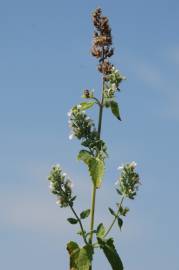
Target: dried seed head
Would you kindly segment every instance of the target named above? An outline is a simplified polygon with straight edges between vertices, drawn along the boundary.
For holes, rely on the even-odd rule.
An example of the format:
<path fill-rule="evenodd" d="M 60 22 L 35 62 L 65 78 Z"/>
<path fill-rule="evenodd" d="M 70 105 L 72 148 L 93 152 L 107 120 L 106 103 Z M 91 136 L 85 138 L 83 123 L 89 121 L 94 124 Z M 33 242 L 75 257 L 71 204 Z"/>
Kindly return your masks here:
<path fill-rule="evenodd" d="M 95 29 L 93 37 L 93 43 L 91 51 L 91 54 L 98 59 L 99 59 L 100 64 L 99 62 L 98 70 L 104 74 L 104 75 L 109 74 L 110 71 L 112 66 L 108 61 L 108 58 L 112 56 L 114 52 L 113 48 L 111 48 L 112 42 L 111 29 L 109 25 L 109 21 L 107 17 L 106 16 L 102 16 L 102 10 L 98 7 L 92 14 L 92 18 Z"/>

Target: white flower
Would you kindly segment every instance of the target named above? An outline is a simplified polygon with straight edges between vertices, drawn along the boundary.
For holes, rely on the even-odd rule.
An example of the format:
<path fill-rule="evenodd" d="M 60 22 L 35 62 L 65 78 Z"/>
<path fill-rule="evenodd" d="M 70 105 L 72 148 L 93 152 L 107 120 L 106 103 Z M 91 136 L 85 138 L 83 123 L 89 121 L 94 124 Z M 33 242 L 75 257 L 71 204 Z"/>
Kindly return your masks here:
<path fill-rule="evenodd" d="M 118 166 L 117 169 L 118 170 L 122 170 L 124 167 L 123 163 L 122 165 Z"/>
<path fill-rule="evenodd" d="M 74 136 L 74 134 L 70 134 L 69 136 L 69 140 L 72 140 Z"/>
<path fill-rule="evenodd" d="M 77 109 L 82 109 L 80 108 L 82 107 L 80 103 L 78 106 L 77 104 Z"/>
<path fill-rule="evenodd" d="M 115 185 L 118 185 L 119 184 L 119 180 L 118 179 L 115 183 Z"/>
<path fill-rule="evenodd" d="M 66 177 L 68 175 L 65 173 L 63 173 L 62 176 Z"/>
<path fill-rule="evenodd" d="M 68 117 L 71 117 L 72 113 L 72 110 L 71 110 L 67 113 Z"/>
<path fill-rule="evenodd" d="M 57 205 L 61 205 L 60 199 L 59 198 L 56 202 Z"/>
<path fill-rule="evenodd" d="M 111 89 L 114 91 L 116 91 L 116 84 L 114 83 L 111 84 Z"/>
<path fill-rule="evenodd" d="M 54 186 L 53 188 L 53 183 L 51 181 L 49 186 L 50 190 L 53 190 Z"/>
<path fill-rule="evenodd" d="M 130 164 L 131 167 L 135 168 L 137 165 L 138 164 L 134 161 L 133 160 Z"/>
<path fill-rule="evenodd" d="M 90 120 L 90 117 L 88 116 L 87 115 L 86 120 Z"/>
<path fill-rule="evenodd" d="M 72 189 L 74 186 L 74 185 L 71 180 L 68 180 L 67 183 L 68 187 Z"/>

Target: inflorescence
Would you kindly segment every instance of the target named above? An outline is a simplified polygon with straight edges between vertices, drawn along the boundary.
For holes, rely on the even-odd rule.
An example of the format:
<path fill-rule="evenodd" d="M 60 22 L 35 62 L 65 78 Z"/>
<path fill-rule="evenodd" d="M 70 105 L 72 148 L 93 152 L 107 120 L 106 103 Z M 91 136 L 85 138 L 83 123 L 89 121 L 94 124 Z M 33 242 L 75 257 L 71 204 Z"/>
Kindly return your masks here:
<path fill-rule="evenodd" d="M 68 114 L 69 118 L 69 125 L 72 130 L 72 132 L 69 137 L 71 139 L 73 136 L 77 138 L 82 141 L 82 145 L 88 148 L 90 152 L 93 156 L 97 156 L 103 160 L 107 157 L 107 150 L 105 142 L 99 138 L 99 135 L 96 129 L 94 122 L 86 115 L 85 111 L 81 110 L 81 105 L 76 105 L 78 106 L 73 107 Z"/>
<path fill-rule="evenodd" d="M 63 173 L 62 170 L 59 165 L 54 165 L 52 168 L 49 176 L 48 179 L 50 182 L 50 189 L 53 194 L 57 195 L 57 199 L 56 203 L 62 207 L 67 207 L 73 204 L 73 201 L 75 197 L 72 197 L 72 184 L 71 180 L 67 177 L 66 173 Z"/>
<path fill-rule="evenodd" d="M 121 174 L 118 181 L 117 180 L 116 184 L 119 185 L 119 190 L 121 194 L 122 195 L 130 199 L 134 199 L 137 193 L 138 188 L 140 183 L 139 180 L 139 175 L 135 170 L 137 164 L 133 161 L 133 162 L 127 164 L 119 167 L 120 171 L 121 169 Z"/>

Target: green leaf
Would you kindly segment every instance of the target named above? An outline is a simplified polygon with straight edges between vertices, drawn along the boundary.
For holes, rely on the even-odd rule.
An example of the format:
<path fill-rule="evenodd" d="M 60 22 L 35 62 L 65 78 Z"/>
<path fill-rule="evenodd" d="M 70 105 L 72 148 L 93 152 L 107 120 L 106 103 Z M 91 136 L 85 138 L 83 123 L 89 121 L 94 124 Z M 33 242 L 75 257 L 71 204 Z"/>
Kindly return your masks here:
<path fill-rule="evenodd" d="M 113 216 L 116 216 L 116 214 L 114 210 L 112 208 L 108 208 L 110 212 Z"/>
<path fill-rule="evenodd" d="M 88 245 L 87 245 L 80 249 L 80 250 L 77 261 L 77 269 L 80 270 L 89 270 L 91 265 L 93 253 L 93 249 L 92 246 Z"/>
<path fill-rule="evenodd" d="M 101 223 L 100 223 L 97 228 L 97 232 L 96 233 L 97 237 L 103 238 L 102 237 L 104 236 L 105 232 L 105 228 L 103 224 Z"/>
<path fill-rule="evenodd" d="M 127 216 L 125 215 L 129 212 L 129 208 L 125 207 L 123 209 L 123 206 L 120 206 L 119 211 L 119 213 L 123 216 Z"/>
<path fill-rule="evenodd" d="M 78 270 L 77 265 L 77 260 L 79 255 L 80 249 L 77 243 L 72 241 L 68 243 L 67 246 L 67 250 L 69 254 L 70 258 L 70 270 Z"/>
<path fill-rule="evenodd" d="M 77 224 L 78 222 L 78 220 L 73 218 L 69 218 L 67 219 L 70 224 Z"/>
<path fill-rule="evenodd" d="M 91 153 L 89 151 L 85 150 L 81 150 L 78 155 L 77 158 L 78 160 L 82 160 L 84 163 L 88 165 L 89 163 L 89 161 L 92 157 Z"/>
<path fill-rule="evenodd" d="M 89 270 L 89 269 L 91 265 L 93 253 L 93 249 L 91 245 L 87 245 L 81 248 L 78 245 L 78 244 L 72 241 L 67 244 L 67 248 L 70 258 L 70 270 Z"/>
<path fill-rule="evenodd" d="M 96 102 L 95 101 L 92 101 L 88 102 L 84 102 L 80 103 L 81 107 L 80 110 L 83 110 L 81 111 L 86 110 L 92 107 Z"/>
<path fill-rule="evenodd" d="M 88 209 L 80 213 L 80 218 L 83 219 L 87 218 L 90 214 L 90 209 Z"/>
<path fill-rule="evenodd" d="M 100 187 L 102 182 L 102 178 L 104 174 L 104 162 L 97 157 L 98 158 L 93 157 L 89 151 L 85 150 L 81 150 L 78 155 L 78 160 L 82 160 L 84 163 L 88 165 L 89 172 L 93 182 L 95 184 L 96 188 L 98 188 Z"/>
<path fill-rule="evenodd" d="M 94 158 L 92 157 L 89 161 L 88 168 L 89 166 L 89 171 L 93 182 L 96 187 L 96 188 L 100 188 L 102 181 L 102 180 L 104 173 L 104 162 L 98 158 Z"/>
<path fill-rule="evenodd" d="M 123 224 L 123 220 L 119 217 L 118 218 L 118 225 L 121 231 L 121 229 Z"/>
<path fill-rule="evenodd" d="M 105 255 L 113 270 L 123 270 L 123 265 L 121 260 L 117 252 L 113 243 L 113 239 L 111 238 L 107 240 L 104 240 L 100 238 L 97 238 L 99 244 L 101 249 L 102 249 Z"/>
<path fill-rule="evenodd" d="M 111 110 L 114 115 L 114 117 L 115 115 L 117 119 L 120 120 L 121 120 L 119 109 L 118 103 L 113 100 L 110 102 L 110 104 Z"/>
<path fill-rule="evenodd" d="M 122 192 L 118 189 L 116 188 L 117 193 L 120 195 L 122 195 Z"/>

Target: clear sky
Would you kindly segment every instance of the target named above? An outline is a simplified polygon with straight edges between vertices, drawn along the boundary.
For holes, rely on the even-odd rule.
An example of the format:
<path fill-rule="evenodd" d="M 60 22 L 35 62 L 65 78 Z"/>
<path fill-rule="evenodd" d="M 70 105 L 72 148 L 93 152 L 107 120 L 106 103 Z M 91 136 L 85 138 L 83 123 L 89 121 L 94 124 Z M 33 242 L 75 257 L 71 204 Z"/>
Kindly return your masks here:
<path fill-rule="evenodd" d="M 117 199 L 114 186 L 118 173 L 116 169 L 121 163 L 136 160 L 142 183 L 137 199 L 133 202 L 125 202 L 131 209 L 125 221 L 122 233 L 116 228 L 113 233 L 119 253 L 123 260 L 126 270 L 153 270 L 179 270 L 178 230 L 179 226 L 178 208 L 179 172 L 178 168 L 179 154 L 179 36 L 178 32 L 179 20 L 179 2 L 175 0 L 95 1 L 27 0 L 1 0 L 0 6 L 0 155 L 0 270 L 44 270 L 55 269 L 64 270 L 68 269 L 68 260 L 65 245 L 71 239 L 78 240 L 74 233 L 77 228 L 66 223 L 65 219 L 71 215 L 68 210 L 57 208 L 54 196 L 50 195 L 47 177 L 52 164 L 59 163 L 74 181 L 74 188 L 79 200 L 77 207 L 79 211 L 89 207 L 91 184 L 84 165 L 76 161 L 76 155 L 80 147 L 79 141 L 68 141 L 67 111 L 75 104 L 81 101 L 81 93 L 84 88 L 94 88 L 97 96 L 100 90 L 100 77 L 96 70 L 96 60 L 89 55 L 93 29 L 90 16 L 91 12 L 98 6 L 102 8 L 105 15 L 109 16 L 112 29 L 115 53 L 112 61 L 128 79 L 122 84 L 122 92 L 118 95 L 123 122 L 116 121 L 107 110 L 105 114 L 102 135 L 108 145 L 110 158 L 107 162 L 107 171 L 103 186 L 97 195 L 97 210 L 96 219 L 100 222 L 104 219 L 107 224 L 111 221 L 107 211 L 107 206 L 114 206 Z M 110 269 L 100 252 L 95 258 L 95 269 Z"/>

